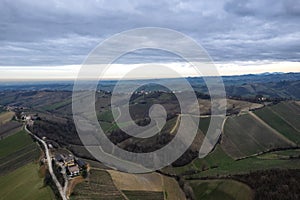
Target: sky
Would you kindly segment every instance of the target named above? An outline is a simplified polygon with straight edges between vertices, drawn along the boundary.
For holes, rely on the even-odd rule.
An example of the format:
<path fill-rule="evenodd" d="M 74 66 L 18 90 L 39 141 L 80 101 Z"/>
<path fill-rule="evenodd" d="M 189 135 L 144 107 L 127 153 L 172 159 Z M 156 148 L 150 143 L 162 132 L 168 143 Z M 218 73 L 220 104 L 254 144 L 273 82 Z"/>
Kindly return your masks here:
<path fill-rule="evenodd" d="M 190 0 L 162 0 L 158 1 L 122 0 L 75 0 L 49 0 L 45 1 L 35 0 L 0 0 L 0 79 L 73 79 L 87 56 L 98 44 L 113 35 L 133 28 L 150 27 L 159 27 L 172 29 L 183 33 L 192 38 L 206 50 L 222 75 L 270 72 L 300 72 L 300 0 L 247 0 L 243 1 L 237 0 L 212 0 L 208 1 Z M 187 69 L 175 62 L 173 57 L 160 52 L 133 52 L 116 63 L 115 68 L 108 77 L 116 77 L 115 73 L 126 70 L 131 65 L 151 62 L 168 63 L 189 76 Z"/>

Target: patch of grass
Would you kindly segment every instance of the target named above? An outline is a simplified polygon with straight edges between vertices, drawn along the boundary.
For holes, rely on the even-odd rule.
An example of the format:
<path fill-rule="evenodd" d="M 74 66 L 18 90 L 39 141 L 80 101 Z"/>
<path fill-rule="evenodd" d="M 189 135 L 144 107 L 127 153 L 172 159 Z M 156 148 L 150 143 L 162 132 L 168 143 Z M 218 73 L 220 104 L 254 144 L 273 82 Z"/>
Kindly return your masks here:
<path fill-rule="evenodd" d="M 207 155 L 205 158 L 201 159 L 198 158 L 194 160 L 189 164 L 182 167 L 175 167 L 171 169 L 168 169 L 170 173 L 174 173 L 178 175 L 185 175 L 186 179 L 195 178 L 201 178 L 209 176 L 215 177 L 232 175 L 235 174 L 244 174 L 253 171 L 269 169 L 277 168 L 284 169 L 299 169 L 300 164 L 300 160 L 298 157 L 300 154 L 300 149 L 289 150 L 285 150 L 272 152 L 257 156 L 247 158 L 240 160 L 235 160 L 228 156 L 222 149 L 220 145 L 217 145 L 214 151 Z M 294 159 L 290 159 L 290 156 L 294 157 Z"/>
<path fill-rule="evenodd" d="M 0 195 L 1 199 L 14 200 L 40 199 L 47 200 L 55 199 L 54 195 L 52 191 L 49 187 L 44 187 L 43 178 L 40 178 L 38 174 L 38 167 L 35 163 L 30 163 L 12 172 L 0 177 Z"/>
<path fill-rule="evenodd" d="M 224 165 L 230 164 L 235 161 L 234 160 L 226 154 L 223 150 L 220 145 L 217 145 L 215 149 L 209 154 L 204 158 L 202 159 L 196 158 L 198 159 L 193 160 L 190 164 L 180 167 L 173 168 L 175 169 L 176 174 L 183 174 L 188 171 L 194 170 L 195 171 L 202 171 L 218 167 Z"/>
<path fill-rule="evenodd" d="M 112 110 L 109 110 L 105 111 L 99 114 L 98 116 L 98 120 L 105 122 L 111 123 L 115 121 L 113 116 L 113 112 L 118 112 L 117 110 L 113 111 Z"/>
<path fill-rule="evenodd" d="M 201 167 L 203 162 L 206 163 L 209 168 L 217 167 L 221 165 L 227 164 L 233 162 L 234 160 L 225 153 L 221 147 L 222 146 L 217 145 L 215 149 L 208 155 L 203 159 L 196 159 L 195 161 L 195 165 L 199 168 Z"/>
<path fill-rule="evenodd" d="M 210 117 L 206 117 L 204 118 L 200 118 L 199 121 L 199 129 L 205 134 L 207 133 L 209 126 L 211 118 Z"/>
<path fill-rule="evenodd" d="M 282 159 L 278 158 L 270 159 L 264 159 L 263 160 L 261 156 L 255 156 L 257 157 L 252 157 L 244 159 L 221 164 L 218 167 L 210 169 L 188 176 L 188 178 L 193 178 L 208 177 L 206 176 L 213 177 L 226 176 L 236 174 L 244 174 L 253 171 L 271 169 L 298 169 L 300 165 L 300 159 Z M 264 155 L 268 157 L 268 154 Z"/>
<path fill-rule="evenodd" d="M 196 197 L 196 199 L 211 200 L 219 199 L 228 200 L 248 200 L 253 199 L 253 192 L 250 187 L 240 182 L 232 180 L 195 180 L 191 181 L 188 182 L 191 186 Z"/>

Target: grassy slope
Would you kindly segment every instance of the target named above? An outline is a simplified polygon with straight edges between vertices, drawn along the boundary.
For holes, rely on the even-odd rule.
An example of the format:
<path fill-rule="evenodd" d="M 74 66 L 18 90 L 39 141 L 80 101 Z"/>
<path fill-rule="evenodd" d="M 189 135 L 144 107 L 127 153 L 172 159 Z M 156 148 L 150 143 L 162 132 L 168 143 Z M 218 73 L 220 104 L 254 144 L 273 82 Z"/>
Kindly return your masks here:
<path fill-rule="evenodd" d="M 20 200 L 35 199 L 47 200 L 54 199 L 54 195 L 49 187 L 43 187 L 43 178 L 40 178 L 38 174 L 38 168 L 37 164 L 30 163 L 8 174 L 1 176 L 0 181 L 0 195 L 1 199 L 12 200 L 16 200 L 16 199 Z"/>
<path fill-rule="evenodd" d="M 275 112 L 269 107 L 265 107 L 265 108 L 255 111 L 255 114 L 263 120 L 272 127 L 278 131 L 289 139 L 293 141 L 298 144 L 300 143 L 300 132 L 296 130 L 289 124 L 279 115 Z"/>
<path fill-rule="evenodd" d="M 300 129 L 300 122 L 299 124 L 300 118 L 300 106 L 297 104 L 293 102 L 283 102 L 281 103 L 271 107 L 272 111 L 277 113 L 284 120 L 292 126 L 297 130 L 299 131 Z"/>
<path fill-rule="evenodd" d="M 25 131 L 21 131 L 0 141 L 0 197 L 4 199 L 47 199 L 54 199 L 53 193 L 49 187 L 43 187 L 43 178 L 39 177 L 38 172 L 38 167 L 37 163 L 33 162 L 37 159 L 40 154 L 40 151 L 37 145 L 32 141 L 31 137 L 24 132 Z"/>
<path fill-rule="evenodd" d="M 289 146 L 289 144 L 276 135 L 273 131 L 269 129 L 249 114 L 233 117 L 228 118 L 225 124 L 223 137 L 222 141 L 222 145 L 227 153 L 234 158 L 238 158 L 255 154 L 264 151 L 280 147 L 285 147 Z"/>
<path fill-rule="evenodd" d="M 194 181 L 189 181 L 189 182 L 193 189 L 196 199 L 211 200 L 219 199 L 228 200 L 248 200 L 253 199 L 253 193 L 250 187 L 240 182 L 232 180 L 192 180 Z"/>
<path fill-rule="evenodd" d="M 224 158 L 224 160 L 218 161 L 217 157 L 214 157 L 214 154 L 210 155 L 216 161 L 207 167 L 211 167 L 199 173 L 194 174 L 188 177 L 198 178 L 209 176 L 226 176 L 234 174 L 243 174 L 258 170 L 272 169 L 276 168 L 281 169 L 295 169 L 299 168 L 300 164 L 300 159 L 288 159 L 289 155 L 295 156 L 299 156 L 300 154 L 298 150 L 289 150 L 289 152 L 281 151 L 270 153 L 265 154 L 244 159 L 235 161 L 228 158 Z M 200 162 L 199 159 L 197 159 L 193 162 Z M 281 154 L 286 154 L 285 158 Z M 209 156 L 208 158 L 203 158 L 210 160 Z M 210 168 L 215 165 L 217 167 Z"/>
<path fill-rule="evenodd" d="M 220 146 L 221 145 L 217 145 L 215 150 L 203 159 L 196 159 L 191 163 L 187 165 L 182 167 L 170 168 L 163 170 L 170 173 L 181 174 L 186 175 L 185 178 L 198 178 L 210 176 L 226 176 L 236 174 L 243 174 L 248 173 L 252 171 L 277 168 L 284 169 L 295 169 L 299 168 L 300 164 L 300 159 L 289 159 L 290 156 L 296 157 L 300 157 L 300 150 L 295 149 L 297 150 L 278 151 L 248 158 L 240 160 L 234 160 L 226 154 Z M 193 171 L 193 174 L 187 175 L 189 171 Z"/>

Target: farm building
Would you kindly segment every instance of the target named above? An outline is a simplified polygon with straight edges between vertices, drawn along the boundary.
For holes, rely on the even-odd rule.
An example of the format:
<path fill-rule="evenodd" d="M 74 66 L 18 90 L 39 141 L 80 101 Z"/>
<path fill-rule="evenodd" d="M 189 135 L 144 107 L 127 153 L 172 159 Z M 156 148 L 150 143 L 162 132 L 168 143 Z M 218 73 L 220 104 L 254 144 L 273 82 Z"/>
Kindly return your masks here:
<path fill-rule="evenodd" d="M 64 160 L 66 166 L 71 166 L 75 165 L 75 161 L 73 156 L 71 155 L 67 156 L 66 156 Z"/>
<path fill-rule="evenodd" d="M 55 160 L 59 162 L 64 162 L 64 159 L 61 154 L 56 154 L 55 156 Z"/>
<path fill-rule="evenodd" d="M 80 171 L 78 165 L 72 165 L 74 166 L 70 166 L 66 169 L 68 170 L 71 177 L 76 176 L 78 176 Z"/>
<path fill-rule="evenodd" d="M 79 159 L 77 159 L 76 162 L 80 168 L 82 168 L 86 166 L 86 164 L 83 160 Z"/>

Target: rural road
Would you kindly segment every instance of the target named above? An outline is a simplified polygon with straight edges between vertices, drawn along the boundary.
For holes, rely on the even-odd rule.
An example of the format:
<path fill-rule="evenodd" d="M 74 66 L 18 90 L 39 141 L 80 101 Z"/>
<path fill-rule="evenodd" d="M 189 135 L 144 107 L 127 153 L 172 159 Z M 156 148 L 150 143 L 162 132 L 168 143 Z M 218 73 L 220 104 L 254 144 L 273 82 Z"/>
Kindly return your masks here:
<path fill-rule="evenodd" d="M 27 129 L 27 125 L 25 125 L 25 131 L 27 132 L 34 137 L 40 142 L 44 145 L 46 155 L 47 159 L 48 166 L 49 172 L 53 180 L 56 185 L 61 197 L 62 197 L 63 200 L 67 200 L 67 198 L 65 194 L 64 190 L 58 180 L 53 171 L 52 165 L 52 161 L 50 155 L 48 147 L 45 141 L 44 141 L 35 135 Z"/>

